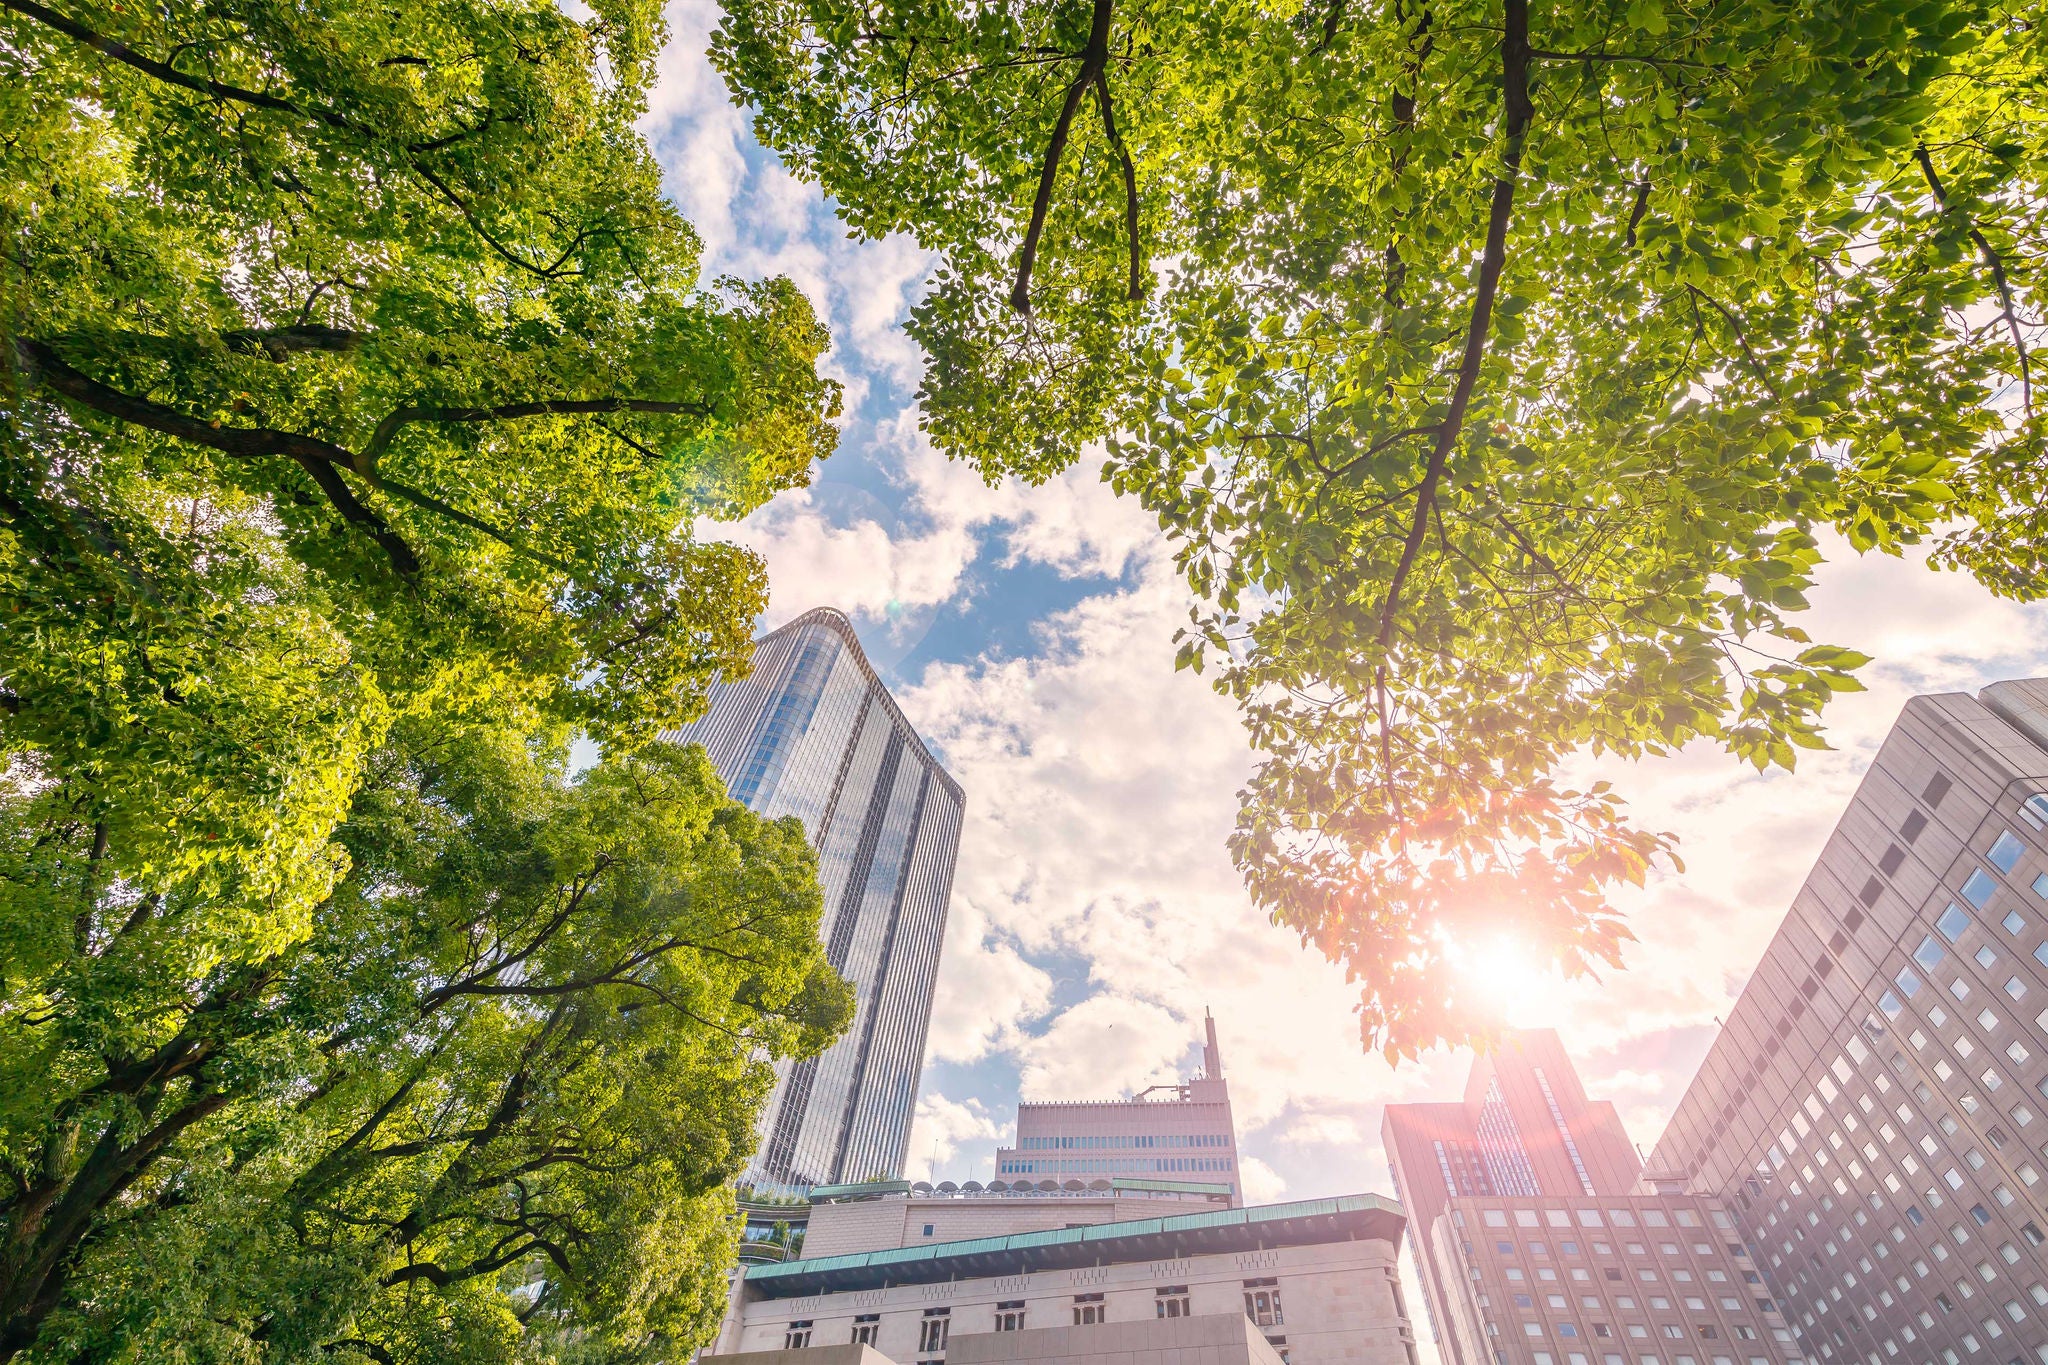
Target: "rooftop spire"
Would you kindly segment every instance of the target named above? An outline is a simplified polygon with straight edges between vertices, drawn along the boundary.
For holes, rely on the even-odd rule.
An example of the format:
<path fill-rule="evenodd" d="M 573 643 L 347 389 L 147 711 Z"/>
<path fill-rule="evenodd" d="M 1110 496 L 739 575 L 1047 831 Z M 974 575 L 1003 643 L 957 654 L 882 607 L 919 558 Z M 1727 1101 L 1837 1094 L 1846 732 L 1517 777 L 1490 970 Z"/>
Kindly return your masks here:
<path fill-rule="evenodd" d="M 1222 1080 L 1222 1070 L 1215 1022 L 1209 1010 L 1205 1006 L 1205 1023 L 1206 1039 L 1204 1049 L 1205 1079 Z"/>

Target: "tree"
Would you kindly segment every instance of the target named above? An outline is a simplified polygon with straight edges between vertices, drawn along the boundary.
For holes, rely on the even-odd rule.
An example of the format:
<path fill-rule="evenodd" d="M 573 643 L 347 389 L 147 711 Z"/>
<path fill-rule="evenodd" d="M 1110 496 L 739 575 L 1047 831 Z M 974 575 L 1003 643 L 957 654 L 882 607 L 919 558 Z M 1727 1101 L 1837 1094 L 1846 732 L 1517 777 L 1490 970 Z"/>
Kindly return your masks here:
<path fill-rule="evenodd" d="M 820 183 L 860 233 L 908 232 L 944 257 L 912 328 L 929 355 L 921 401 L 934 441 L 988 474 L 1045 478 L 1103 440 L 1106 478 L 1160 516 L 1195 601 L 1179 658 L 1238 701 L 1261 759 L 1231 845 L 1255 899 L 1354 975 L 1363 1040 L 1397 1057 L 1478 1027 L 1456 972 L 1459 951 L 1506 929 L 1569 974 L 1619 962 L 1628 931 L 1607 900 L 1674 843 L 1632 824 L 1613 790 L 1567 788 L 1557 770 L 1582 751 L 1638 757 L 1704 737 L 1765 768 L 1823 744 L 1818 716 L 1865 656 L 1810 641 L 1795 622 L 1831 531 L 1860 553 L 1932 542 L 1933 561 L 2016 597 L 2045 590 L 2042 451 L 2031 354 L 2042 238 L 2043 14 L 2034 4 L 1895 1 L 1856 11 L 1731 0 L 1616 0 L 1572 7 L 1515 0 L 1311 0 L 1303 6 L 1116 0 L 967 8 L 907 0 L 729 0 L 714 55 L 787 165 Z"/>
<path fill-rule="evenodd" d="M 774 1059 L 817 1052 L 851 1016 L 850 992 L 824 962 L 814 855 L 797 820 L 765 821 L 728 799 L 700 750 L 659 745 L 569 778 L 563 736 L 470 720 L 406 720 L 378 751 L 338 837 L 351 865 L 303 938 L 260 960 L 191 971 L 174 930 L 184 898 L 167 894 L 75 966 L 36 1019 L 0 1034 L 7 1150 L 62 1149 L 66 1159 L 9 1171 L 0 1289 L 0 1359 L 535 1360 L 567 1342 L 616 1362 L 685 1354 L 717 1327 L 738 1229 L 731 1183 L 751 1150 Z M 9 826 L 23 832 L 65 817 L 44 800 L 17 797 Z M 10 873 L 35 857 L 17 847 Z"/>
<path fill-rule="evenodd" d="M 829 1025 L 837 994 L 798 948 L 811 874 L 783 833 L 747 826 L 684 760 L 643 751 L 661 728 L 698 714 L 713 675 L 744 670 L 766 585 L 758 558 L 697 532 L 802 481 L 832 446 L 838 389 L 815 369 L 828 338 L 791 284 L 698 281 L 696 245 L 635 129 L 663 29 L 653 0 L 604 0 L 575 21 L 544 0 L 486 6 L 0 0 L 0 942 L 0 1357 L 23 1351 L 315 1355 L 334 1323 L 356 1321 L 369 1359 L 484 1353 L 509 1331 L 503 1276 L 527 1274 L 529 1333 L 558 1318 L 586 1342 L 692 1330 L 725 1237 L 714 1216 L 762 1083 L 752 1050 L 803 1050 Z M 458 781 L 493 743 L 532 809 L 490 836 L 562 843 L 451 845 L 437 875 L 525 875 L 435 903 L 373 827 L 380 802 L 483 819 L 489 803 Z M 634 849 L 629 886 L 552 927 L 521 921 L 573 872 L 575 819 Z M 564 993 L 426 1002 L 422 994 L 524 930 L 556 946 L 477 981 L 553 981 Z M 778 906 L 760 964 L 719 966 L 715 916 L 763 894 Z M 612 980 L 573 976 L 660 922 L 690 939 Z M 572 794 L 557 769 L 566 726 L 603 743 L 607 765 Z M 293 1192 L 312 1158 L 362 1131 L 346 1185 Z M 576 1243 L 549 1257 L 514 1190 Z M 427 1222 L 397 1234 L 379 1222 L 409 1190 Z M 500 1132 L 476 1108 L 525 1085 Z M 629 1216 L 674 1237 L 659 1253 L 635 1242 Z M 628 788 L 676 803 L 628 818 Z M 438 1269 L 391 1280 L 393 1254 Z M 629 870 L 607 865 L 580 874 L 610 887 Z"/>
<path fill-rule="evenodd" d="M 0 717 L 15 772 L 61 785 L 74 816 L 66 875 L 88 904 L 100 887 L 172 873 L 205 895 L 189 927 L 192 954 L 261 957 L 298 933 L 341 869 L 327 837 L 392 716 L 499 693 L 525 696 L 604 740 L 629 746 L 695 712 L 718 669 L 743 670 L 766 586 L 754 555 L 692 534 L 698 516 L 734 517 L 797 482 L 831 449 L 838 390 L 814 369 L 827 338 L 788 282 L 699 288 L 694 235 L 660 193 L 657 170 L 634 127 L 661 32 L 657 5 L 621 0 L 576 23 L 549 4 L 48 6 L 11 0 L 0 6 L 0 217 L 5 233 L 0 579 L 9 627 L 0 640 Z M 39 979 L 64 952 L 69 914 L 8 945 L 10 982 Z"/>

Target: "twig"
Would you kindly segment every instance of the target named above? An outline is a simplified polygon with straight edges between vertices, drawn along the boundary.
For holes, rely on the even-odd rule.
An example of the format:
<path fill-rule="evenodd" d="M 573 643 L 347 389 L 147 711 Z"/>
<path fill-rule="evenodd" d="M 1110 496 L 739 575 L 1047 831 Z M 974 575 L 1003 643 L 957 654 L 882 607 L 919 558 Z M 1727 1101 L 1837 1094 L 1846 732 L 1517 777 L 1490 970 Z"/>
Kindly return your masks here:
<path fill-rule="evenodd" d="M 2016 349 L 2022 387 L 2023 405 L 2029 419 L 2033 416 L 2030 359 L 2016 311 L 2012 292 L 2000 254 L 1994 249 L 1970 216 L 1951 206 L 1926 146 L 1920 145 L 1915 148 L 1914 155 L 1937 203 L 1944 212 L 1957 213 L 1964 221 L 1970 238 L 1980 251 L 1981 258 L 1990 271 L 2002 304 L 2001 315 L 2008 327 Z"/>

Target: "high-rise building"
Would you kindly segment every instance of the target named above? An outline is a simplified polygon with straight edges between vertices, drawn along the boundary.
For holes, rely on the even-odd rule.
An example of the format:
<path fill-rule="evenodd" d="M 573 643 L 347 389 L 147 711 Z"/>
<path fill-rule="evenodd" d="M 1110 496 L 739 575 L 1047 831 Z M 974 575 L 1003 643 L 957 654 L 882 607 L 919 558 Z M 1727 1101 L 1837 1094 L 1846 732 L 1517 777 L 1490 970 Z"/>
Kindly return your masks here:
<path fill-rule="evenodd" d="M 1024 1186 L 1033 1179 L 1056 1184 L 1147 1178 L 1180 1182 L 1210 1182 L 1227 1187 L 1232 1205 L 1242 1202 L 1233 1122 L 1214 1018 L 1208 1018 L 1206 1028 L 1202 1074 L 1177 1085 L 1157 1086 L 1130 1100 L 1093 1102 L 1030 1102 L 1019 1104 L 1017 1145 L 997 1150 L 998 1180 Z"/>
<path fill-rule="evenodd" d="M 824 905 L 821 929 L 830 963 L 856 987 L 857 1010 L 848 1032 L 821 1056 L 783 1067 L 763 1117 L 763 1141 L 747 1183 L 772 1188 L 892 1177 L 903 1169 L 920 1075 L 961 825 L 964 793 L 914 731 L 863 653 L 849 620 L 836 610 L 808 612 L 757 642 L 750 676 L 716 685 L 705 716 L 665 737 L 702 745 L 734 798 L 766 816 L 800 816 L 818 853 Z"/>
<path fill-rule="evenodd" d="M 2048 680 L 1998 683 L 1977 694 L 1915 697 L 1885 741 L 1683 1099 L 1651 1160 L 1696 1193 L 1724 1200 L 1808 1351 L 1822 1362 L 2039 1365 L 2048 1352 L 2048 990 Z"/>
<path fill-rule="evenodd" d="M 1383 1115 L 1383 1140 L 1409 1224 L 1433 1332 L 1447 1365 L 1791 1365 L 1802 1357 L 1725 1210 L 1654 1175 L 1646 1177 L 1611 1104 L 1589 1100 L 1555 1033 L 1544 1030 L 1511 1035 L 1473 1064 L 1462 1103 L 1388 1105 Z"/>

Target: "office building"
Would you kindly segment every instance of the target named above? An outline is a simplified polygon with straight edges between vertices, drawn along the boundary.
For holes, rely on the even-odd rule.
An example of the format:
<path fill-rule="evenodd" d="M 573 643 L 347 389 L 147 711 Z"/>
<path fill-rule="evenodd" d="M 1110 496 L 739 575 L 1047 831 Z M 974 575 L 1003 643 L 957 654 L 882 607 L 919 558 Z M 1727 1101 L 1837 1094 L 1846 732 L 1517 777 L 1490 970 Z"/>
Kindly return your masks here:
<path fill-rule="evenodd" d="M 762 1121 L 762 1144 L 746 1183 L 768 1190 L 900 1175 L 906 1155 L 961 828 L 963 792 L 915 733 L 865 656 L 847 618 L 822 608 L 797 618 L 757 642 L 751 675 L 716 685 L 704 717 L 664 737 L 703 746 L 734 798 L 765 815 L 801 817 L 818 852 L 824 906 L 821 929 L 830 963 L 856 987 L 857 1003 L 852 1027 L 822 1056 L 782 1067 Z"/>
<path fill-rule="evenodd" d="M 1086 1182 L 1122 1178 L 1208 1182 L 1227 1187 L 1232 1204 L 1241 1202 L 1234 1128 L 1214 1018 L 1207 1018 L 1202 1073 L 1180 1084 L 1156 1086 L 1129 1100 L 1096 1102 L 1032 1102 L 1020 1104 L 1017 1143 L 997 1151 L 996 1174 L 1004 1182 Z"/>
<path fill-rule="evenodd" d="M 819 1255 L 836 1202 L 814 1207 L 804 1259 L 745 1268 L 710 1360 L 732 1365 L 808 1365 L 828 1350 L 864 1347 L 893 1365 L 973 1365 L 998 1361 L 1035 1365 L 1178 1365 L 1191 1360 L 1237 1365 L 1417 1365 L 1398 1279 L 1398 1249 L 1404 1226 L 1399 1207 L 1376 1196 L 1360 1195 L 1250 1208 L 1161 1213 L 1172 1201 L 1115 1208 L 1112 1200 L 973 1199 L 983 1230 L 978 1237 Z M 843 1191 L 846 1207 L 891 1199 L 889 1191 Z M 1006 1223 L 1035 1225 L 1038 1230 L 1002 1232 Z"/>
<path fill-rule="evenodd" d="M 2048 725 L 2048 680 L 1912 699 L 1882 746 L 1651 1157 L 1689 1191 L 1724 1202 L 1806 1348 L 1820 1362 L 2011 1365 L 2048 1363 L 2048 1180 Z"/>
<path fill-rule="evenodd" d="M 738 1365 L 802 1365 L 843 1357 L 848 1365 L 1026 1365 L 1418 1365 L 1398 1278 L 1398 1251 L 1405 1224 L 1399 1207 L 1373 1195 L 1238 1208 L 1235 1141 L 1214 1021 L 1207 1021 L 1202 1075 L 1124 1102 L 1020 1107 L 1019 1142 L 998 1155 L 998 1177 L 983 1183 L 879 1181 L 813 1187 L 799 1258 L 746 1266 L 735 1280 L 711 1359 Z M 1009 1170 L 1020 1162 L 1086 1159 L 1119 1167 Z M 1196 1156 L 1229 1161 L 1222 1167 L 1153 1164 Z"/>
<path fill-rule="evenodd" d="M 1508 1035 L 1494 1051 L 1475 1059 L 1462 1102 L 1389 1105 L 1381 1129 L 1397 1190 L 1408 1213 L 1431 1327 L 1446 1365 L 1794 1365 L 1802 1360 L 1793 1335 L 1768 1293 L 1726 1210 L 1656 1175 L 1646 1176 L 1611 1104 L 1588 1099 L 1555 1033 L 1544 1030 Z"/>

